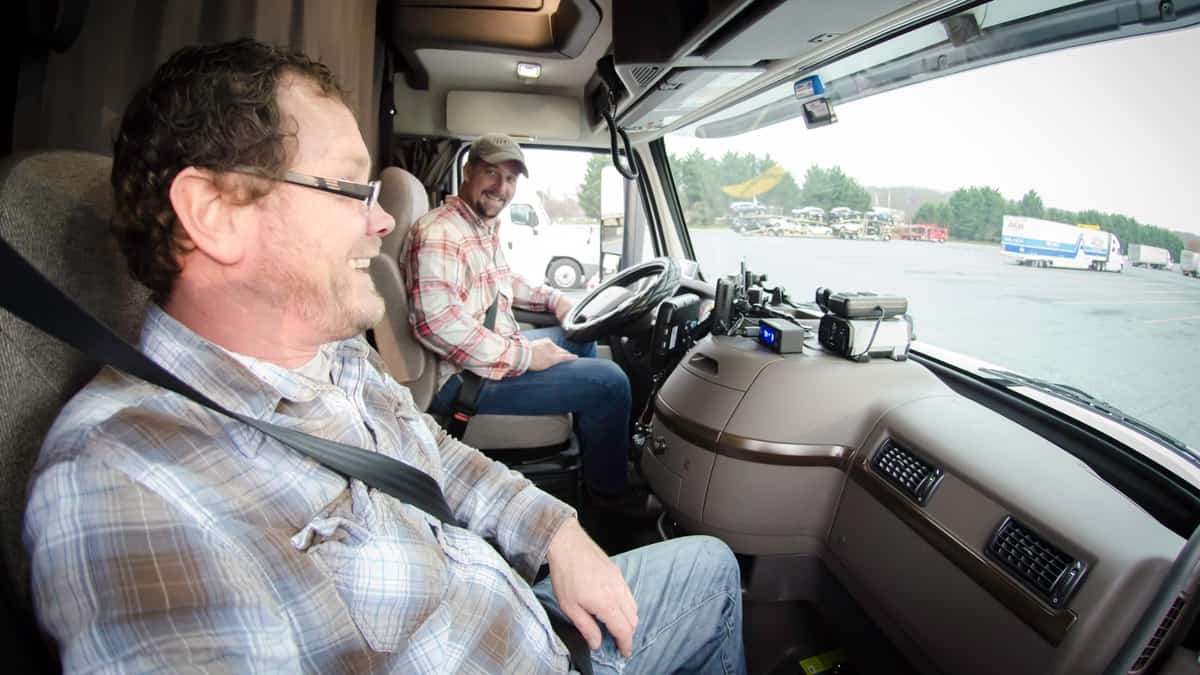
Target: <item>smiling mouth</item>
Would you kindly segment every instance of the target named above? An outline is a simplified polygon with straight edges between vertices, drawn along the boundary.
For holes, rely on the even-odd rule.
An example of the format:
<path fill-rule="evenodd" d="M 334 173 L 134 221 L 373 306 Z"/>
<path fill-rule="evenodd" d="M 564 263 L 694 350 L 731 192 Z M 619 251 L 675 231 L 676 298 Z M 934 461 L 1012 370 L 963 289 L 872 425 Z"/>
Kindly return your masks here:
<path fill-rule="evenodd" d="M 351 268 L 357 270 L 366 270 L 369 266 L 372 258 L 369 257 L 365 258 L 354 258 L 349 261 Z"/>

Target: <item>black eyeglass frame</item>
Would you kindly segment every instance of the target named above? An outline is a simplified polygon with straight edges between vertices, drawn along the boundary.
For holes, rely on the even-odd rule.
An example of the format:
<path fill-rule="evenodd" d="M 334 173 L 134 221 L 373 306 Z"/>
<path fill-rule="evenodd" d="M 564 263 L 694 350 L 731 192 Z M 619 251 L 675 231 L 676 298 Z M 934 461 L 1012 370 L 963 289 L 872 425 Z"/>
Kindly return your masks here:
<path fill-rule="evenodd" d="M 354 199 L 362 202 L 368 212 L 378 201 L 380 186 L 380 181 L 376 180 L 365 184 L 339 179 L 334 179 L 296 172 L 288 171 L 280 181 Z"/>

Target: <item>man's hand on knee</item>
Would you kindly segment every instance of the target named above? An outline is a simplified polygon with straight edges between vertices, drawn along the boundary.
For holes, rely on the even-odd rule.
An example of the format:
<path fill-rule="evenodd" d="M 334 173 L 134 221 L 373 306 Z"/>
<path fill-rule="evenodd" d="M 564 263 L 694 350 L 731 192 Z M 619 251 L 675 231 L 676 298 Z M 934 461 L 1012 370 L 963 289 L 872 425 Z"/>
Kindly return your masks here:
<path fill-rule="evenodd" d="M 620 570 L 604 552 L 586 533 L 575 519 L 568 519 L 560 528 L 551 542 L 547 557 L 550 569 L 551 583 L 560 608 L 580 632 L 592 650 L 600 648 L 602 636 L 594 617 L 603 623 L 613 637 L 622 655 L 628 658 L 632 653 L 633 638 L 638 622 L 636 602 Z"/>
<path fill-rule="evenodd" d="M 551 338 L 541 338 L 530 342 L 532 354 L 528 371 L 541 371 L 561 363 L 574 360 L 578 357 L 574 354 L 560 347 Z"/>

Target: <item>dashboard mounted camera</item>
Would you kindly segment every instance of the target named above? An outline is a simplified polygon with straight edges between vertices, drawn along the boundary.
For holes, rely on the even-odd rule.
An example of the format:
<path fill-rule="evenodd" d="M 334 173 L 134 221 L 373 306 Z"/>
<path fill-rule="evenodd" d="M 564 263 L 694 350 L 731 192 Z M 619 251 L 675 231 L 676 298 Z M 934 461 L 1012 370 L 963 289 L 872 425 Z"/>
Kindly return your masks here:
<path fill-rule="evenodd" d="M 826 95 L 826 90 L 823 83 L 818 75 L 812 75 L 798 80 L 793 83 L 793 92 L 796 99 L 800 101 L 802 116 L 807 128 L 815 128 L 829 125 L 837 121 L 832 102 Z"/>
<path fill-rule="evenodd" d="M 830 99 L 826 98 L 819 98 L 803 103 L 801 107 L 803 118 L 807 128 L 811 129 L 829 125 L 837 121 L 837 117 Z"/>

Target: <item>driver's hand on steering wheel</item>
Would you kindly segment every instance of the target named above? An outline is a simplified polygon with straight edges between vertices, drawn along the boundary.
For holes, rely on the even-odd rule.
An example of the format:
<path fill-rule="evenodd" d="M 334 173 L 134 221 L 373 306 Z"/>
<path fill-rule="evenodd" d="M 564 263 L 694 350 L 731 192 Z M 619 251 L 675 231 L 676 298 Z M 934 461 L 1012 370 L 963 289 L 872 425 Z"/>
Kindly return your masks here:
<path fill-rule="evenodd" d="M 554 312 L 557 320 L 561 326 L 567 315 L 574 306 L 574 301 L 564 294 L 559 296 L 554 308 Z"/>
<path fill-rule="evenodd" d="M 528 371 L 541 371 L 561 363 L 578 359 L 576 355 L 560 347 L 551 338 L 539 338 L 530 343 L 532 354 L 530 363 Z"/>

